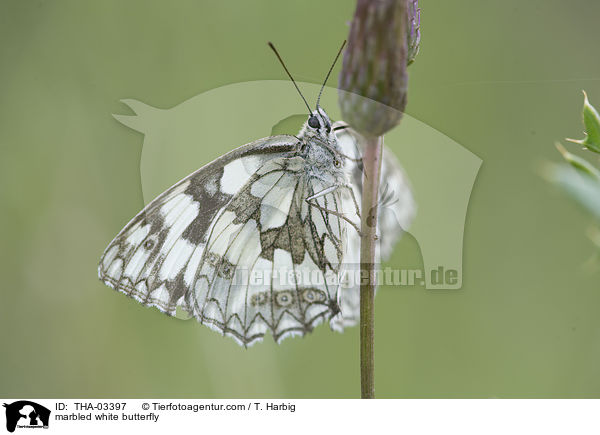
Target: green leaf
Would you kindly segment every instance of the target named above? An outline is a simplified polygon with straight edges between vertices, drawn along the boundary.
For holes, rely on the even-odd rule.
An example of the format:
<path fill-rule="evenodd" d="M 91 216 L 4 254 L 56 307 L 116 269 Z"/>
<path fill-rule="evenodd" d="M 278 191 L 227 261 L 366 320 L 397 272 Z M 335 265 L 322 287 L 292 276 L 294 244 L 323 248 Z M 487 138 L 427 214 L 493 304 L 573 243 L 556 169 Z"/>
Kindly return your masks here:
<path fill-rule="evenodd" d="M 600 153 L 600 116 L 595 108 L 589 102 L 587 95 L 584 90 L 584 99 L 583 118 L 586 136 L 583 140 L 566 139 L 572 142 L 582 145 L 591 151 L 598 153 Z"/>
<path fill-rule="evenodd" d="M 594 166 L 586 160 L 567 151 L 562 145 L 557 143 L 556 146 L 558 150 L 567 163 L 568 163 L 580 173 L 583 175 L 591 177 L 596 180 L 600 181 L 600 171 Z"/>
<path fill-rule="evenodd" d="M 582 173 L 571 166 L 562 164 L 564 165 L 552 165 L 545 173 L 547 177 L 554 183 L 561 187 L 570 196 L 591 213 L 596 219 L 600 220 L 600 181 L 588 175 L 583 176 Z"/>

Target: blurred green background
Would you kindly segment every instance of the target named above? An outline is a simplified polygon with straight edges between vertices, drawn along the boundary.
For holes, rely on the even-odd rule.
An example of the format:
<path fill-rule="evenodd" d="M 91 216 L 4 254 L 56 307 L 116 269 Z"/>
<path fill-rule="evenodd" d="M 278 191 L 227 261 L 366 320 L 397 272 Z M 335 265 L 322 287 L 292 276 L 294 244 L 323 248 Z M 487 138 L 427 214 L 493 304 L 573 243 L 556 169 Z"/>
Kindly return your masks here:
<path fill-rule="evenodd" d="M 143 205 L 140 178 L 141 135 L 113 120 L 111 113 L 128 113 L 119 100 L 132 97 L 157 107 L 170 108 L 202 92 L 234 82 L 284 78 L 283 72 L 264 42 L 275 41 L 291 69 L 300 81 L 319 83 L 348 28 L 354 1 L 41 1 L 0 1 L 0 256 L 0 335 L 3 352 L 0 361 L 0 394 L 4 397 L 277 397 L 336 398 L 360 396 L 357 327 L 339 335 L 322 326 L 304 339 L 288 339 L 279 347 L 269 338 L 247 351 L 193 321 L 179 321 L 147 309 L 98 282 L 96 263 L 108 242 Z M 591 0 L 422 1 L 422 50 L 411 68 L 408 113 L 452 138 L 484 160 L 469 204 L 464 245 L 464 284 L 462 290 L 430 291 L 421 288 L 381 289 L 376 300 L 376 394 L 380 398 L 557 397 L 600 397 L 600 293 L 597 276 L 581 269 L 593 249 L 583 232 L 590 218 L 538 175 L 537 167 L 545 160 L 561 160 L 552 143 L 565 137 L 581 137 L 582 88 L 587 90 L 593 104 L 600 105 L 599 2 Z M 389 264 L 409 267 L 421 265 L 417 242 L 406 236 Z M 202 143 L 212 158 L 222 152 Z"/>

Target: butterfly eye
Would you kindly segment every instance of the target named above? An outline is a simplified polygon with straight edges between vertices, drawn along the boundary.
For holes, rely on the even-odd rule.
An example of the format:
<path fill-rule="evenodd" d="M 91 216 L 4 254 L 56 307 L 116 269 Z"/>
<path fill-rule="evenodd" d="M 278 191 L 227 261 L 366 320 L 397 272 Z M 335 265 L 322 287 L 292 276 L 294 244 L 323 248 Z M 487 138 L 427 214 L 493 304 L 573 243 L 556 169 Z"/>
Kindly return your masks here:
<path fill-rule="evenodd" d="M 318 120 L 315 116 L 311 116 L 308 121 L 308 125 L 312 128 L 317 129 L 320 127 L 320 124 Z"/>

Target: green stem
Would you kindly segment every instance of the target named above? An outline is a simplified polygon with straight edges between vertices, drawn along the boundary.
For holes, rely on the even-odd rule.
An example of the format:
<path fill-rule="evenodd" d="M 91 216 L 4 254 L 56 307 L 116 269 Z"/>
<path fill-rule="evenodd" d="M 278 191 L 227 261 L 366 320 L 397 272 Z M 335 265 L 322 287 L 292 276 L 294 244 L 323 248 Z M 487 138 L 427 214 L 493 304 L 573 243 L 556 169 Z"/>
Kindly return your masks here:
<path fill-rule="evenodd" d="M 360 350 L 361 372 L 361 398 L 374 398 L 374 318 L 375 270 L 376 237 L 378 209 L 377 205 L 381 166 L 383 142 L 383 136 L 366 138 L 366 145 L 363 160 L 364 170 L 363 177 L 361 235 L 361 247 L 360 254 L 361 272 L 360 301 Z"/>

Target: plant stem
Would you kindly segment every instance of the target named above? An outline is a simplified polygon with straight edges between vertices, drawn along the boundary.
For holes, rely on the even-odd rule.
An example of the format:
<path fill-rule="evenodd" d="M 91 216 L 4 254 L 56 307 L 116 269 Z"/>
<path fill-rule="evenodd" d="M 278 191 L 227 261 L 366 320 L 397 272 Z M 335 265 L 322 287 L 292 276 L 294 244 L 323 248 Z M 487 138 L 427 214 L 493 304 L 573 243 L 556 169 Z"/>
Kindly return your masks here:
<path fill-rule="evenodd" d="M 360 305 L 360 350 L 361 372 L 361 398 L 374 398 L 374 301 L 376 281 L 375 266 L 376 242 L 378 208 L 377 205 L 380 180 L 380 173 L 382 160 L 383 136 L 365 138 L 366 144 L 363 159 L 364 170 L 363 177 L 362 206 L 360 262 L 361 266 Z"/>

